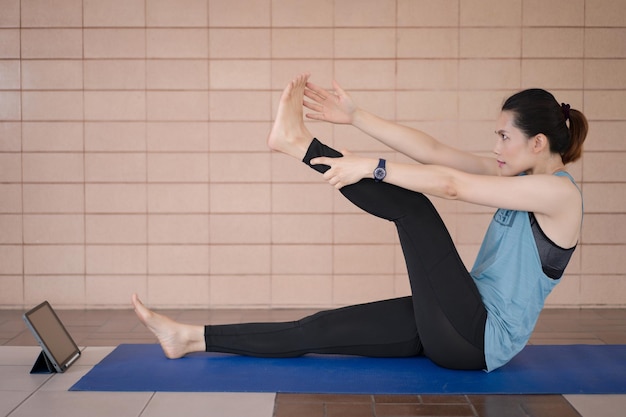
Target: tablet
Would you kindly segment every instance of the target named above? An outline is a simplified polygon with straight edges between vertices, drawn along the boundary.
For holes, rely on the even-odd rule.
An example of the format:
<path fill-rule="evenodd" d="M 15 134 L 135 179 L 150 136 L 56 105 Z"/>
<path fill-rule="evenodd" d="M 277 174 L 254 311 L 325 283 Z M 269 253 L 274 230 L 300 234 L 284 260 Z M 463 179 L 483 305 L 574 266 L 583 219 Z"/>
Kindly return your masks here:
<path fill-rule="evenodd" d="M 45 372 L 45 367 L 50 372 L 64 372 L 80 355 L 80 350 L 52 308 L 48 301 L 47 300 L 30 310 L 23 315 L 24 320 L 36 339 L 43 351 L 35 364 L 31 373 Z"/>

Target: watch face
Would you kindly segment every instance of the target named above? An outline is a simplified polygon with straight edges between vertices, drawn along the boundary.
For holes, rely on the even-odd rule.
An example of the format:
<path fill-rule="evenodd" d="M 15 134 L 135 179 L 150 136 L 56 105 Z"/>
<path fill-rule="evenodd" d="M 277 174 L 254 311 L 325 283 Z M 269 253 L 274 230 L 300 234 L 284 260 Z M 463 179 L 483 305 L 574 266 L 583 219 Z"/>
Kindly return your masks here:
<path fill-rule="evenodd" d="M 382 179 L 386 176 L 386 172 L 384 168 L 380 168 L 380 167 L 375 169 L 374 174 L 375 179 L 381 180 Z"/>

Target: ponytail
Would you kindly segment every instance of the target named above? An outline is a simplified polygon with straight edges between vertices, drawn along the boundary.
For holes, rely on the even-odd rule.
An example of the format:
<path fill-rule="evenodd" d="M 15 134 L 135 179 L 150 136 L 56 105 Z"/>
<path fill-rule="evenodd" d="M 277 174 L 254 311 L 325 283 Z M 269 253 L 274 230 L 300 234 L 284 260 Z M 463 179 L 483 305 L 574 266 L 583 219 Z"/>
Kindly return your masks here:
<path fill-rule="evenodd" d="M 582 146 L 588 131 L 588 122 L 583 113 L 575 109 L 571 109 L 568 104 L 559 104 L 551 93 L 541 89 L 528 89 L 515 94 L 506 100 L 501 110 L 514 113 L 514 125 L 522 131 L 529 138 L 541 133 L 548 138 L 551 152 L 560 154 L 565 165 L 580 159 L 582 152 Z M 569 129 L 567 124 L 569 119 Z"/>

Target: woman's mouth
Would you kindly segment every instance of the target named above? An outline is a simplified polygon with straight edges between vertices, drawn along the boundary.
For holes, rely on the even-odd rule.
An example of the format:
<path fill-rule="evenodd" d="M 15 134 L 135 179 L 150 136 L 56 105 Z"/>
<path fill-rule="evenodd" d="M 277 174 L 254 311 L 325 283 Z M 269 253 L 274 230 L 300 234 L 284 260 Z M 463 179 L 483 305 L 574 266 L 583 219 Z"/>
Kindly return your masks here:
<path fill-rule="evenodd" d="M 497 159 L 497 163 L 500 169 L 501 168 L 505 165 L 505 162 L 498 160 Z"/>

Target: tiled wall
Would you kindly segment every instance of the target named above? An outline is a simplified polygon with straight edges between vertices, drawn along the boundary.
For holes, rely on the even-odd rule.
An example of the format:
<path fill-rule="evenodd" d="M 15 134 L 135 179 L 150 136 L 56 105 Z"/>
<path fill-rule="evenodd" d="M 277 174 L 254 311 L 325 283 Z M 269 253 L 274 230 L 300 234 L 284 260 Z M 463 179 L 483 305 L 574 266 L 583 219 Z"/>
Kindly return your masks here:
<path fill-rule="evenodd" d="M 626 2 L 615 0 L 0 0 L 0 308 L 27 307 L 48 298 L 57 307 L 127 307 L 131 293 L 136 291 L 152 306 L 188 307 L 289 306 L 331 306 L 408 294 L 405 270 L 392 224 L 359 213 L 313 172 L 283 155 L 268 152 L 265 143 L 281 89 L 294 74 L 309 70 L 315 83 L 328 87 L 335 77 L 363 107 L 390 119 L 425 130 L 460 148 L 488 154 L 494 144 L 493 124 L 503 99 L 515 90 L 537 86 L 552 90 L 558 99 L 584 111 L 592 124 L 583 160 L 570 168 L 584 191 L 586 214 L 581 243 L 563 280 L 548 302 L 558 306 L 626 305 Z M 435 200 L 468 266 L 472 263 L 492 211 L 459 202 Z M 311 131 L 337 148 L 395 159 L 401 158 L 353 128 L 310 122 Z"/>

